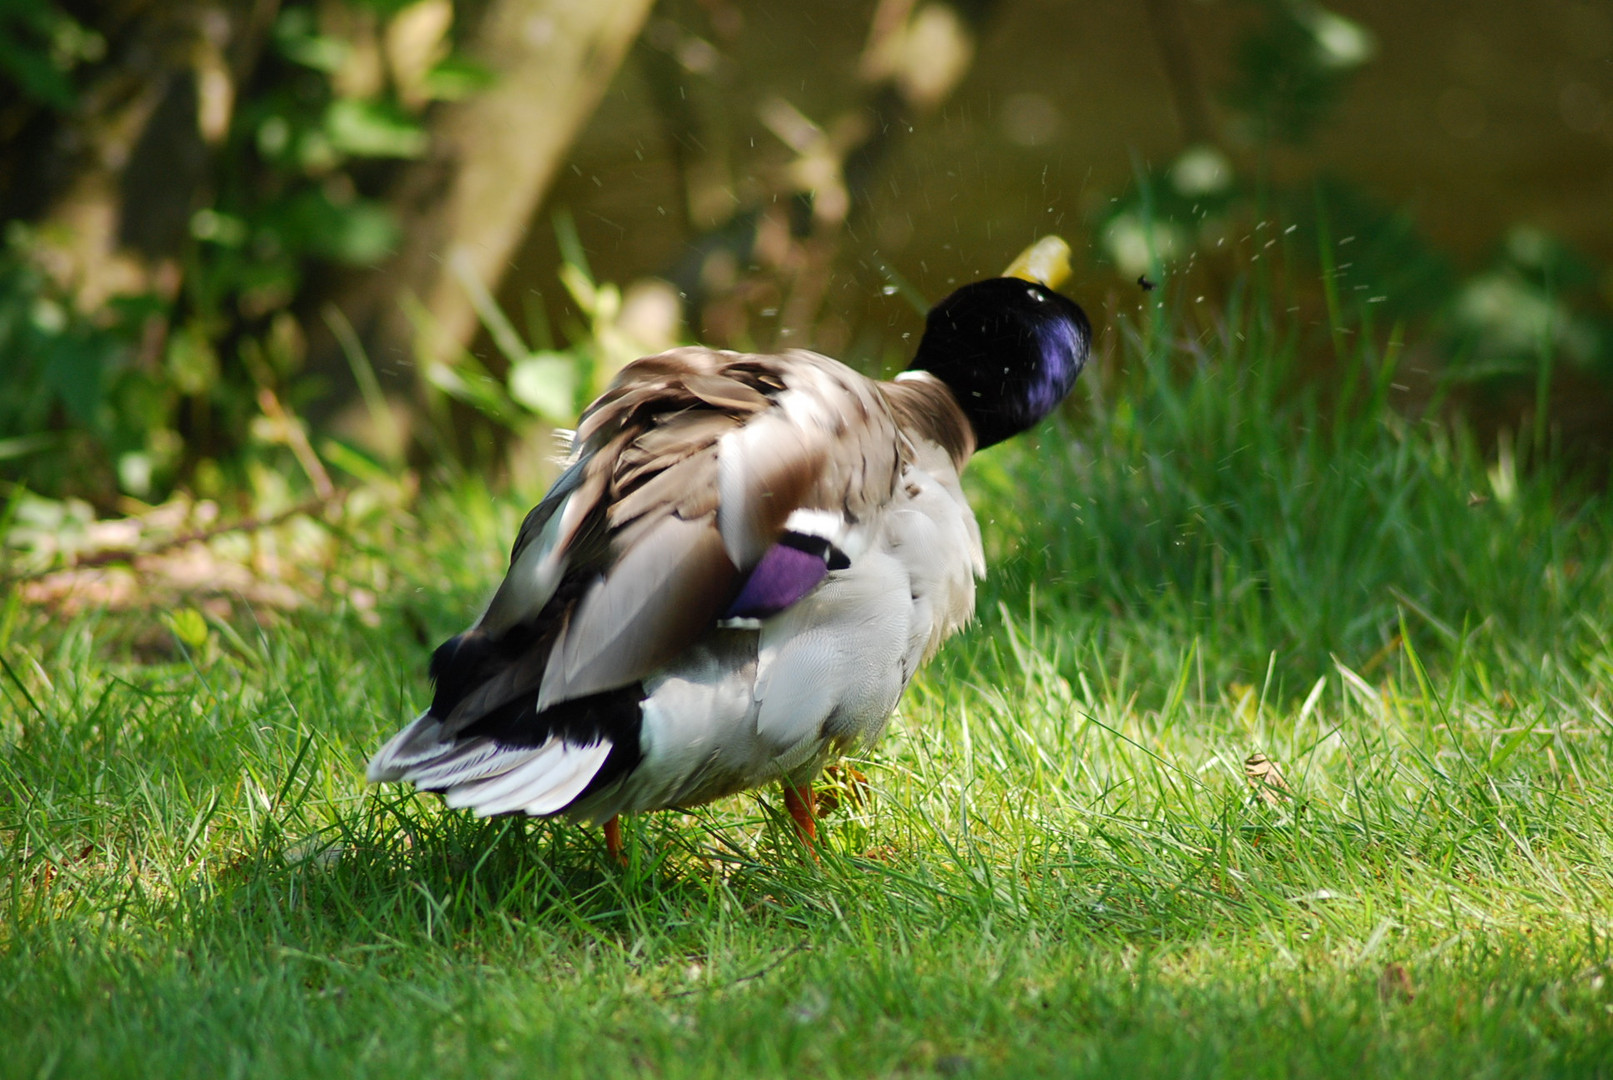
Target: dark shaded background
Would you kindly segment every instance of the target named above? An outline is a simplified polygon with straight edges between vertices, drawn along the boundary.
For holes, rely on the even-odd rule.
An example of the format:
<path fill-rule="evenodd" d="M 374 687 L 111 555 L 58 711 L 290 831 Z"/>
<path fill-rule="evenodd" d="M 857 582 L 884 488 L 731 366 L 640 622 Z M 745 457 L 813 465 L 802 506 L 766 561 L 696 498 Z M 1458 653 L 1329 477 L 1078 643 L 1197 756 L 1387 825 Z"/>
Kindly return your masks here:
<path fill-rule="evenodd" d="M 1350 2 L 1336 8 L 1372 31 L 1378 51 L 1343 95 L 1337 112 L 1306 147 L 1273 149 L 1269 176 L 1274 183 L 1301 182 L 1321 171 L 1345 178 L 1385 204 L 1405 210 L 1433 244 L 1467 266 L 1480 265 L 1514 224 L 1534 225 L 1568 240 L 1604 268 L 1613 260 L 1613 9 L 1596 3 L 1551 2 L 1524 5 L 1498 1 L 1433 5 Z M 984 33 L 973 68 L 945 108 L 894 151 L 839 272 L 856 276 L 876 251 L 933 299 L 961 280 L 991 272 L 1022 244 L 1053 227 L 1091 256 L 1080 290 L 1113 286 L 1086 223 L 1133 180 L 1139 165 L 1168 163 L 1186 140 L 1145 5 L 1117 0 L 1078 3 L 1020 0 L 1003 5 Z M 664 125 L 644 75 L 642 43 L 579 140 L 548 201 L 571 209 L 600 277 L 617 281 L 666 270 L 683 256 L 689 232 L 677 209 L 678 189 Z M 724 90 L 748 101 L 769 93 L 786 96 L 811 116 L 827 117 L 855 102 L 855 67 L 866 33 L 867 3 L 745 4 L 744 30 L 734 38 Z M 1183 6 L 1211 110 L 1215 88 L 1229 81 L 1238 35 L 1257 14 L 1252 5 L 1204 1 Z M 527 236 L 505 294 L 548 290 L 558 255 L 552 231 L 538 226 Z M 733 148 L 776 142 L 751 115 L 723 108 L 719 94 L 703 86 L 721 141 Z M 868 320 L 893 304 L 866 304 L 870 290 L 861 279 L 846 309 Z"/>

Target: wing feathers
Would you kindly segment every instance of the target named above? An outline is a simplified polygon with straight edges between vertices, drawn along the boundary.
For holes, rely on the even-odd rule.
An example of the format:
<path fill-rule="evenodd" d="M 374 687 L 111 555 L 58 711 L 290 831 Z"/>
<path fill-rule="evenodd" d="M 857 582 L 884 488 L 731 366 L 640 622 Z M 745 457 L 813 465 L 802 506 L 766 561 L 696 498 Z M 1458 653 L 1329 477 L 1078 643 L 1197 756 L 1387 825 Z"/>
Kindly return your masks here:
<path fill-rule="evenodd" d="M 518 545 L 507 574 L 482 618 L 480 625 L 491 633 L 500 634 L 522 620 L 537 615 L 553 596 L 566 568 L 565 552 L 558 550 L 561 535 L 565 530 L 566 516 L 563 511 L 549 515 L 528 543 Z"/>
<path fill-rule="evenodd" d="M 428 712 L 410 723 L 386 742 L 374 755 L 368 765 L 366 775 L 370 784 L 406 779 L 411 765 L 443 752 L 444 745 L 438 737 L 443 725 Z"/>
<path fill-rule="evenodd" d="M 714 450 L 706 449 L 696 457 L 662 469 L 613 503 L 607 514 L 612 529 L 620 530 L 657 510 L 668 510 L 686 519 L 703 516 L 717 509 L 715 493 L 695 482 L 715 471 L 716 455 Z"/>
<path fill-rule="evenodd" d="M 546 789 L 531 798 L 524 807 L 526 813 L 537 816 L 558 812 L 574 801 L 587 787 L 611 752 L 613 746 L 606 741 L 577 750 L 568 746 L 568 755 L 562 767 L 546 775 L 544 783 Z"/>
<path fill-rule="evenodd" d="M 608 739 L 581 746 L 557 737 L 538 747 L 509 747 L 485 738 L 437 741 L 442 726 L 428 716 L 419 719 L 387 743 L 371 761 L 366 777 L 373 783 L 400 780 L 410 781 L 423 790 L 443 791 L 446 803 L 453 808 L 470 808 L 479 816 L 524 811 L 533 815 L 547 815 L 565 808 L 585 789 L 604 764 L 614 746 Z"/>
<path fill-rule="evenodd" d="M 712 623 L 736 590 L 737 570 L 724 553 L 720 538 L 708 520 L 688 521 L 669 516 L 659 523 L 582 596 L 550 651 L 537 707 L 540 712 L 558 702 L 608 690 L 641 678 L 676 655 Z"/>
<path fill-rule="evenodd" d="M 444 792 L 444 801 L 449 807 L 457 809 L 472 808 L 479 817 L 519 810 L 528 801 L 527 788 L 530 783 L 534 791 L 541 791 L 543 778 L 564 756 L 565 744 L 557 739 L 542 751 L 534 754 L 508 771 L 478 781 L 457 784 Z M 518 793 L 516 798 L 508 798 L 513 793 Z"/>
<path fill-rule="evenodd" d="M 580 747 L 557 739 L 536 750 L 528 750 L 523 760 L 506 772 L 475 782 L 458 784 L 444 792 L 445 803 L 454 809 L 469 808 L 479 817 L 521 811 L 536 816 L 553 813 L 572 801 L 594 776 L 612 748 L 608 741 Z"/>
<path fill-rule="evenodd" d="M 716 375 L 690 374 L 682 377 L 680 381 L 684 388 L 715 410 L 742 413 L 754 413 L 769 408 L 770 399 L 759 391 L 732 377 Z"/>
<path fill-rule="evenodd" d="M 790 514 L 800 506 L 811 489 L 820 481 L 828 454 L 824 432 L 800 428 L 781 417 L 760 419 L 725 437 L 719 442 L 717 480 L 719 503 L 717 520 L 725 549 L 737 568 L 752 568 L 779 537 Z"/>
<path fill-rule="evenodd" d="M 367 779 L 373 783 L 406 780 L 426 790 L 437 790 L 452 784 L 496 776 L 518 765 L 535 752 L 529 748 L 509 748 L 483 738 L 460 739 L 444 736 L 444 725 L 428 713 L 417 719 L 390 740 L 374 755 L 367 768 Z"/>

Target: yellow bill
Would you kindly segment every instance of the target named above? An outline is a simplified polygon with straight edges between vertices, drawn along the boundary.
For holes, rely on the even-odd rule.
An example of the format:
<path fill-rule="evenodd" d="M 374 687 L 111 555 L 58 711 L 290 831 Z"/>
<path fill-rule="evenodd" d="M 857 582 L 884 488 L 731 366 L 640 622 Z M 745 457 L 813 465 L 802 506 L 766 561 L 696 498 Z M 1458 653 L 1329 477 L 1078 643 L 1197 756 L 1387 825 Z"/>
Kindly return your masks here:
<path fill-rule="evenodd" d="M 1037 240 L 1018 255 L 1004 272 L 1003 276 L 1011 276 L 1040 283 L 1056 290 L 1070 275 L 1071 248 L 1060 236 L 1050 235 Z"/>

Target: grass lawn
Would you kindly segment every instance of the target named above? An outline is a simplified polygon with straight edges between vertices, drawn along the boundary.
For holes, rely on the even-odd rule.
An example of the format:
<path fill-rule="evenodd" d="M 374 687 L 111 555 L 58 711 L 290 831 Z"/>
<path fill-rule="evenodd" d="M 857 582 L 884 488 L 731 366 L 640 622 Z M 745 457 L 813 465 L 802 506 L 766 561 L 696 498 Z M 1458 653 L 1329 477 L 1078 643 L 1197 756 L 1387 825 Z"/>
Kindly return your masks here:
<path fill-rule="evenodd" d="M 822 864 L 803 859 L 771 793 L 626 822 L 629 869 L 608 861 L 598 831 L 528 820 L 473 821 L 417 794 L 362 785 L 366 755 L 425 699 L 429 646 L 459 627 L 492 586 L 524 505 L 460 484 L 336 535 L 330 580 L 365 581 L 380 597 L 373 612 L 337 587 L 295 613 L 56 612 L 9 596 L 0 628 L 0 1076 L 17 1077 L 1102 1076 L 1613 1076 L 1613 562 L 1613 504 L 1566 479 L 1539 438 L 1484 451 L 1462 430 L 1389 410 L 1398 356 L 1337 334 L 1344 362 L 1324 386 L 1297 375 L 1302 358 L 1330 344 L 1234 307 L 1221 331 L 1185 340 L 1164 318 L 1122 331 L 1066 420 L 975 462 L 971 482 L 993 565 L 976 626 L 946 647 L 911 689 L 888 736 L 826 822 Z M 1244 760 L 1261 752 L 1290 790 L 1251 787 Z"/>

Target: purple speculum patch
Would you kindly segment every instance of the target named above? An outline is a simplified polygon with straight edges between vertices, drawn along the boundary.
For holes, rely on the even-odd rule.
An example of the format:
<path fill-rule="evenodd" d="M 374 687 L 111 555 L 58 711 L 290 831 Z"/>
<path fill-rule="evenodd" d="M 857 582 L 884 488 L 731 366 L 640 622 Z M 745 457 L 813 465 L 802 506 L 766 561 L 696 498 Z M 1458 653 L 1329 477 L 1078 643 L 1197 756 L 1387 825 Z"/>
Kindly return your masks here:
<path fill-rule="evenodd" d="M 783 543 L 772 545 L 755 566 L 738 595 L 722 618 L 763 618 L 776 614 L 797 602 L 821 582 L 828 575 L 828 567 L 823 556 Z"/>

